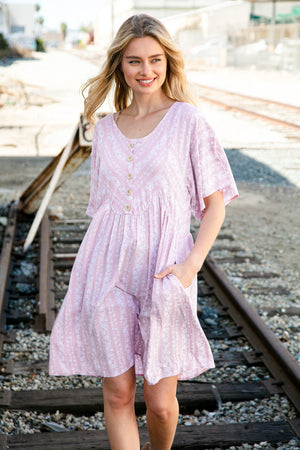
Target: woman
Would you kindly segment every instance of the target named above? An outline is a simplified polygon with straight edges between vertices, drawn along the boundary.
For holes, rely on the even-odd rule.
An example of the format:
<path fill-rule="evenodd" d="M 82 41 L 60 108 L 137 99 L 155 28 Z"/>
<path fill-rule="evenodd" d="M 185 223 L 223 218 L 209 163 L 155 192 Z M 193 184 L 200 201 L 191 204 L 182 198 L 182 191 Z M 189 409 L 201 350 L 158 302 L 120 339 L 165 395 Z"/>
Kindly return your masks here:
<path fill-rule="evenodd" d="M 137 374 L 144 377 L 144 395 L 147 408 L 147 425 L 151 442 L 143 446 L 153 450 L 166 450 L 171 448 L 178 419 L 178 403 L 176 397 L 177 380 L 189 379 L 214 366 L 211 350 L 197 318 L 197 274 L 224 220 L 224 205 L 237 196 L 237 191 L 226 157 L 212 130 L 187 93 L 182 55 L 175 46 L 165 28 L 157 19 L 142 14 L 130 17 L 120 28 L 109 50 L 106 63 L 101 73 L 86 84 L 89 89 L 85 104 L 85 115 L 89 120 L 114 87 L 116 113 L 107 116 L 96 124 L 92 148 L 91 191 L 87 212 L 93 219 L 80 248 L 72 272 L 68 292 L 57 318 L 51 337 L 50 370 L 51 375 L 83 374 L 103 377 L 104 413 L 111 448 L 118 450 L 138 450 L 140 445 L 134 410 L 134 400 Z M 197 220 L 203 219 L 194 245 L 189 229 L 191 212 Z"/>

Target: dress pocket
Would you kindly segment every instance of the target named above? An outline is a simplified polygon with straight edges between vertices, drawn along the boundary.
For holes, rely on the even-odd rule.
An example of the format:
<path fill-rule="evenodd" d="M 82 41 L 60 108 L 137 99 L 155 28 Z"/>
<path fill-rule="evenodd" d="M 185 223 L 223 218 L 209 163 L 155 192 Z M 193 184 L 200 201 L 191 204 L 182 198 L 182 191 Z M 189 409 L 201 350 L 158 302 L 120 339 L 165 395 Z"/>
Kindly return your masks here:
<path fill-rule="evenodd" d="M 169 277 L 169 279 L 174 281 L 175 284 L 179 285 L 181 289 L 182 289 L 186 292 L 190 289 L 193 283 L 187 287 L 185 288 L 182 284 L 178 277 L 176 275 L 172 274 L 168 274 L 167 277 Z"/>

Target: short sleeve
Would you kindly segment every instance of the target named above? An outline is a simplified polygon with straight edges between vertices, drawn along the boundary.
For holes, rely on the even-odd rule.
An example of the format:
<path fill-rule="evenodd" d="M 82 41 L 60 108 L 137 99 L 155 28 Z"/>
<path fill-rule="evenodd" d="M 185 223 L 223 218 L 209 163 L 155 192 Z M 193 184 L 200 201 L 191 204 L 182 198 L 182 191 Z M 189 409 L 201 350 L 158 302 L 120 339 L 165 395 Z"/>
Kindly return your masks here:
<path fill-rule="evenodd" d="M 205 209 L 205 204 L 203 199 L 217 191 L 222 191 L 225 205 L 238 196 L 238 191 L 224 150 L 220 144 L 212 128 L 199 111 L 195 118 L 194 125 L 191 130 L 190 149 L 191 177 L 190 175 L 189 185 L 191 197 L 191 207 L 193 215 L 198 222 L 203 217 Z"/>
<path fill-rule="evenodd" d="M 97 195 L 98 189 L 99 175 L 100 161 L 98 145 L 98 128 L 96 124 L 94 131 L 92 146 L 91 159 L 91 171 L 90 192 L 90 196 L 88 206 L 86 212 L 88 216 L 93 217 L 98 208 L 98 200 Z"/>

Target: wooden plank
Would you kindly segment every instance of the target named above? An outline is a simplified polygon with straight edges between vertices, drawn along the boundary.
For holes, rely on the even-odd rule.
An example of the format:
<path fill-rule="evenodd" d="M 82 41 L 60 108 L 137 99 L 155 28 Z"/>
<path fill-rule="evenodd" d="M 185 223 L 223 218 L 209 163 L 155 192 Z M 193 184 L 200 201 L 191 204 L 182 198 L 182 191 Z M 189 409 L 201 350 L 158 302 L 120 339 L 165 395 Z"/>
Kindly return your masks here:
<path fill-rule="evenodd" d="M 220 240 L 228 240 L 233 241 L 234 239 L 232 235 L 224 233 L 219 233 L 217 239 Z"/>
<path fill-rule="evenodd" d="M 58 270 L 67 269 L 71 270 L 71 267 L 72 269 L 74 263 L 74 259 L 69 259 L 55 260 L 54 258 L 54 269 L 60 269 Z"/>
<path fill-rule="evenodd" d="M 11 359 L 7 359 L 9 360 L 1 360 L 0 363 L 0 369 L 1 375 L 10 375 L 14 373 L 14 361 Z"/>
<path fill-rule="evenodd" d="M 275 278 L 281 276 L 277 273 L 271 272 L 266 272 L 248 271 L 242 271 L 237 274 L 238 277 L 247 278 L 264 278 L 262 279 L 271 278 Z"/>
<path fill-rule="evenodd" d="M 194 426 L 188 427 L 181 425 L 177 427 L 175 438 L 172 446 L 172 450 L 196 450 L 220 446 L 223 448 L 244 443 L 252 444 L 262 442 L 268 442 L 272 443 L 283 442 L 287 442 L 296 437 L 289 423 L 281 421 L 282 422 L 273 422 L 247 423 L 204 426 Z M 56 448 L 60 450 L 88 450 L 92 449 L 105 450 L 110 450 L 108 438 L 105 430 L 97 431 L 77 431 L 54 433 L 56 432 L 16 435 L 11 435 L 7 436 L 7 443 L 10 449 L 19 450 L 27 449 L 44 450 L 52 450 Z M 138 429 L 142 446 L 148 439 L 148 434 L 145 426 Z"/>
<path fill-rule="evenodd" d="M 259 308 L 259 312 L 264 311 L 262 312 L 267 312 L 268 317 L 269 316 L 280 315 L 286 315 L 291 316 L 296 315 L 300 315 L 300 307 L 294 306 L 296 307 L 280 307 L 276 308 L 272 307 L 261 307 Z"/>
<path fill-rule="evenodd" d="M 78 134 L 78 125 L 74 130 L 68 143 L 63 152 L 55 169 L 51 178 L 45 187 L 39 192 L 43 191 L 41 198 L 37 200 L 35 196 L 31 198 L 30 202 L 27 203 L 26 212 L 28 213 L 32 213 L 36 211 L 36 214 L 33 221 L 25 240 L 23 247 L 23 251 L 26 252 L 30 246 L 38 230 L 44 215 L 45 214 L 52 196 L 57 187 L 59 181 L 64 170 L 69 157 L 75 144 L 76 137 Z M 25 208 L 22 210 L 25 211 Z"/>
<path fill-rule="evenodd" d="M 212 250 L 214 253 L 214 251 L 218 251 L 222 250 L 222 251 L 237 252 L 244 252 L 244 249 L 242 247 L 238 246 L 233 246 L 219 245 L 215 245 Z"/>
<path fill-rule="evenodd" d="M 64 147 L 59 154 L 50 161 L 50 162 L 32 182 L 21 195 L 19 201 L 19 207 L 21 211 L 27 214 L 32 214 L 38 209 L 46 191 L 55 170 L 66 147 Z M 89 156 L 91 151 L 91 147 L 84 147 L 79 145 L 79 129 L 73 142 L 71 151 L 65 165 L 59 181 L 56 186 L 55 191 L 77 170 L 77 169 Z"/>
<path fill-rule="evenodd" d="M 254 352 L 223 352 L 218 354 L 214 354 L 214 359 L 217 367 L 228 365 L 232 366 L 241 365 L 262 365 L 261 361 L 255 356 Z M 14 375 L 37 372 L 41 372 L 42 371 L 48 373 L 48 367 L 49 363 L 48 358 L 47 360 L 37 361 L 33 361 L 23 360 L 12 362 L 14 364 L 8 366 L 9 373 L 13 373 Z M 7 373 L 5 367 L 7 365 L 3 364 L 4 370 L 0 369 L 4 375 Z M 1 361 L 0 366 L 1 368 Z"/>
<path fill-rule="evenodd" d="M 90 218 L 84 219 L 80 218 L 82 219 L 59 219 L 52 222 L 52 223 L 55 227 L 56 224 L 79 224 L 87 224 L 91 222 L 91 220 Z"/>
<path fill-rule="evenodd" d="M 93 414 L 99 411 L 103 411 L 103 400 L 102 388 L 70 389 L 18 391 L 11 392 L 11 399 L 8 406 L 6 397 L 4 403 L 0 398 L 0 407 L 8 407 L 11 409 L 21 409 L 50 412 L 54 412 L 57 410 L 68 413 L 73 413 L 77 415 L 88 414 Z M 233 401 L 231 402 L 247 401 L 256 398 L 268 398 L 270 395 L 262 382 L 217 384 L 213 385 L 208 383 L 186 382 L 182 382 L 178 384 L 177 395 L 181 411 L 191 413 L 196 409 L 203 409 L 214 410 L 217 406 L 217 397 L 221 398 L 222 402 Z M 145 413 L 145 407 L 142 387 L 137 386 L 135 405 L 137 414 Z"/>
<path fill-rule="evenodd" d="M 73 237 L 67 237 L 59 236 L 55 236 L 55 239 L 53 240 L 53 244 L 57 244 L 61 243 L 68 244 L 81 244 L 82 240 L 83 240 L 83 236 Z"/>
<path fill-rule="evenodd" d="M 90 123 L 86 119 L 83 114 L 80 114 L 79 131 L 79 141 L 81 146 L 90 146 L 92 143 L 93 138 L 94 126 Z M 98 113 L 96 114 L 97 120 L 100 120 L 105 117 L 108 113 L 102 112 L 104 113 Z"/>
<path fill-rule="evenodd" d="M 73 253 L 77 254 L 79 246 L 79 245 L 74 246 L 60 245 L 64 242 L 62 241 L 59 246 L 58 243 L 54 241 L 53 242 L 53 251 L 55 255 L 58 254 L 58 255 L 62 253 L 64 255 L 75 254 Z M 81 240 L 82 242 L 82 239 Z"/>
<path fill-rule="evenodd" d="M 236 256 L 228 257 L 216 257 L 213 259 L 219 263 L 234 263 L 238 264 L 248 262 L 259 264 L 263 263 L 258 259 L 258 258 L 250 256 L 242 256 L 234 255 Z"/>
<path fill-rule="evenodd" d="M 268 294 L 281 295 L 289 295 L 291 291 L 282 286 L 271 287 L 263 286 L 249 286 L 247 289 L 248 292 L 258 293 L 264 295 Z"/>
<path fill-rule="evenodd" d="M 38 332 L 50 332 L 52 328 L 55 318 L 55 298 L 54 293 L 53 270 L 52 252 L 50 244 L 50 227 L 49 212 L 48 209 L 41 223 L 40 232 L 40 265 L 38 283 L 38 294 L 36 298 L 36 303 L 35 330 Z"/>
<path fill-rule="evenodd" d="M 71 225 L 63 226 L 56 225 L 52 227 L 54 232 L 66 232 L 70 233 L 72 232 L 77 233 L 84 232 L 86 231 L 88 227 L 84 225 L 80 226 Z"/>
<path fill-rule="evenodd" d="M 55 253 L 53 254 L 53 258 L 55 261 L 64 260 L 72 260 L 74 261 L 76 257 L 77 253 Z"/>

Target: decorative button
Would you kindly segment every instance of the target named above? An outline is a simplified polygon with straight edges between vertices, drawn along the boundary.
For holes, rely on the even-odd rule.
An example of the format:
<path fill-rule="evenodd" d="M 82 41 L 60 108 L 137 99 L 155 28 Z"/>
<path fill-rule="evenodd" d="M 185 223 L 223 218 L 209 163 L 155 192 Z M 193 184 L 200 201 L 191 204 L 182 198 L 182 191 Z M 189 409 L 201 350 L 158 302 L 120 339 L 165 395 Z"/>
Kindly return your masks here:
<path fill-rule="evenodd" d="M 131 194 L 131 190 L 129 189 L 127 189 L 126 193 L 129 197 Z"/>
<path fill-rule="evenodd" d="M 127 159 L 128 161 L 132 161 L 133 159 L 133 158 L 130 154 Z"/>
<path fill-rule="evenodd" d="M 132 144 L 131 142 L 129 145 L 129 148 L 133 148 L 134 146 L 133 142 Z"/>
<path fill-rule="evenodd" d="M 132 179 L 132 174 L 130 172 L 127 176 L 128 179 Z"/>
<path fill-rule="evenodd" d="M 127 204 L 125 207 L 125 210 L 129 211 L 130 209 L 130 205 Z"/>

